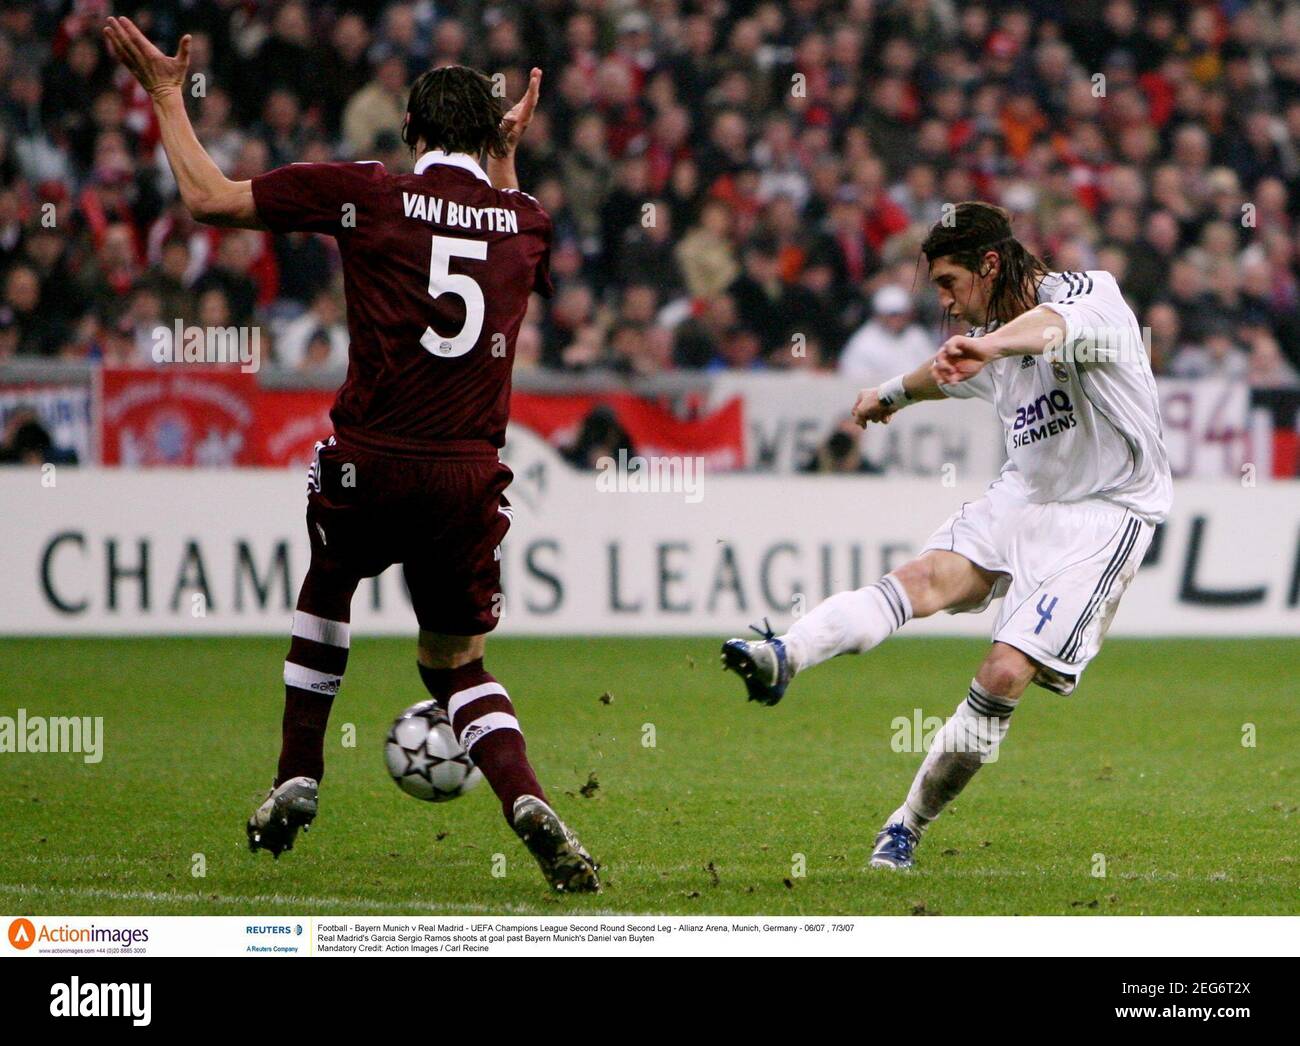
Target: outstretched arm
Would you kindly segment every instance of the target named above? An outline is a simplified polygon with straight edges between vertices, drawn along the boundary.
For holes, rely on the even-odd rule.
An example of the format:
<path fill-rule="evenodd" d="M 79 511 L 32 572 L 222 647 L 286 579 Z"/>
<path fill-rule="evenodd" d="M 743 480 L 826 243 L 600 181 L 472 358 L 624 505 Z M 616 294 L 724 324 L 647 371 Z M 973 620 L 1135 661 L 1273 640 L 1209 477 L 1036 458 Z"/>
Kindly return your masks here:
<path fill-rule="evenodd" d="M 992 360 L 1013 355 L 1039 355 L 1049 348 L 1060 347 L 1066 335 L 1066 321 L 1049 307 L 1040 305 L 1023 313 L 990 333 L 975 337 L 960 335 L 949 338 L 940 349 L 933 363 L 934 376 L 944 384 L 954 384 L 971 378 Z"/>
<path fill-rule="evenodd" d="M 520 189 L 515 164 L 515 154 L 519 141 L 531 120 L 538 100 L 542 73 L 540 69 L 534 67 L 530 73 L 529 83 L 524 95 L 503 117 L 502 127 L 506 134 L 508 149 L 503 157 L 488 155 L 486 171 L 493 186 L 498 189 Z"/>
<path fill-rule="evenodd" d="M 160 52 L 128 18 L 109 18 L 103 31 L 110 50 L 151 96 L 160 127 L 162 143 L 185 205 L 195 219 L 209 224 L 254 229 L 266 229 L 257 216 L 250 180 L 235 182 L 225 177 L 198 141 L 184 106 L 183 91 L 189 60 L 191 36 L 181 38 L 176 56 L 169 57 Z"/>
<path fill-rule="evenodd" d="M 937 400 L 945 398 L 933 374 L 933 361 L 928 361 L 916 369 L 878 387 L 863 389 L 859 393 L 852 412 L 853 420 L 863 429 L 870 422 L 888 423 L 893 414 L 907 404 L 923 400 Z"/>

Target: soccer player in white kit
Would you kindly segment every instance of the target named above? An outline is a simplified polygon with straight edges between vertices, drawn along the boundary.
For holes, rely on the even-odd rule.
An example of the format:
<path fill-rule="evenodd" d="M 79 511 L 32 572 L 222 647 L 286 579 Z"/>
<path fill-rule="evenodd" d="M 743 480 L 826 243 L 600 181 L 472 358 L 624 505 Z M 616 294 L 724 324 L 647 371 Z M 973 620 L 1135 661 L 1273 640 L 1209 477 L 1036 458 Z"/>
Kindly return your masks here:
<path fill-rule="evenodd" d="M 990 648 L 955 713 L 937 734 L 902 805 L 887 819 L 875 842 L 872 867 L 909 868 L 923 832 L 996 750 L 1029 683 L 1069 695 L 1100 646 L 1118 606 L 1172 500 L 1172 482 L 1161 430 L 1156 388 L 1137 321 L 1109 272 L 1052 272 L 1014 238 L 1007 212 L 989 204 L 968 201 L 931 229 L 922 249 L 944 310 L 973 329 L 947 339 L 931 362 L 859 394 L 852 413 L 858 424 L 888 423 L 893 414 L 916 401 L 974 397 L 990 401 L 1005 426 L 1007 462 L 981 498 L 963 505 L 929 538 L 919 556 L 865 588 L 837 594 L 818 605 L 779 637 L 768 631 L 762 641 L 730 640 L 723 646 L 723 665 L 743 676 L 751 699 L 775 705 L 795 675 L 840 654 L 868 652 L 911 619 L 939 612 L 980 612 L 1000 596 Z"/>

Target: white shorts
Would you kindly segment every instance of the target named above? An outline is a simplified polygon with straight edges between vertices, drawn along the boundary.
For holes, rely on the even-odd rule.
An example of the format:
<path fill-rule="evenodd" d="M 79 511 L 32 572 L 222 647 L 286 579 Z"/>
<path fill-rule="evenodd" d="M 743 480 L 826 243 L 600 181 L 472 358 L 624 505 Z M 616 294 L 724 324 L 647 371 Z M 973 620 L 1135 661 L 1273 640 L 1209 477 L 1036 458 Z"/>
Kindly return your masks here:
<path fill-rule="evenodd" d="M 1034 504 L 1007 490 L 1005 483 L 998 480 L 981 498 L 965 504 L 929 538 L 924 548 L 955 552 L 988 571 L 1002 574 L 989 595 L 980 605 L 952 608 L 951 613 L 983 611 L 995 597 L 1003 597 L 991 638 L 1019 649 L 1042 667 L 1034 682 L 1061 694 L 1072 693 L 1086 665 L 1098 652 L 1122 596 L 1141 563 L 1155 528 L 1128 510 L 1100 499 Z"/>

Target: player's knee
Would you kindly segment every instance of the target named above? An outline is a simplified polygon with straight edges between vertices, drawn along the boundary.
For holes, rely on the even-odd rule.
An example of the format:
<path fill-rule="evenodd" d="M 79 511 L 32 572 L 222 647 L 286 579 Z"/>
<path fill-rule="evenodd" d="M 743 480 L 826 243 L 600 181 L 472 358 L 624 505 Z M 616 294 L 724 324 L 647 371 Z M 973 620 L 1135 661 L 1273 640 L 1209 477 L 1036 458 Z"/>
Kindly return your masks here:
<path fill-rule="evenodd" d="M 297 608 L 333 620 L 346 620 L 359 579 L 355 573 L 321 561 L 313 557 L 300 589 Z"/>
<path fill-rule="evenodd" d="M 934 562 L 925 556 L 910 561 L 891 571 L 903 586 L 906 592 L 912 608 L 912 616 L 918 618 L 928 616 L 942 607 L 937 590 L 937 577 Z"/>
<path fill-rule="evenodd" d="M 447 635 L 420 630 L 418 645 L 418 656 L 420 664 L 433 669 L 450 669 L 459 667 L 482 658 L 485 650 L 486 635 L 466 636 Z"/>
<path fill-rule="evenodd" d="M 921 618 L 970 600 L 976 581 L 973 565 L 962 557 L 945 552 L 930 551 L 892 571 L 893 575 L 900 580 L 909 598 L 913 617 Z"/>
<path fill-rule="evenodd" d="M 1037 664 L 1020 651 L 1012 647 L 1000 643 L 995 645 L 983 662 L 976 676 L 976 680 L 991 696 L 1018 699 L 1037 673 Z"/>

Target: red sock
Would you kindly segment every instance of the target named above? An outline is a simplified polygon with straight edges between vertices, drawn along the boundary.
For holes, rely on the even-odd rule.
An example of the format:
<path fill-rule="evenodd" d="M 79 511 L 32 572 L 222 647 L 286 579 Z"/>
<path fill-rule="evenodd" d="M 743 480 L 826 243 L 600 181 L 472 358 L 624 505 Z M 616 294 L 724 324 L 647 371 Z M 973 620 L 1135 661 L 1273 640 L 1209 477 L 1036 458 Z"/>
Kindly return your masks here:
<path fill-rule="evenodd" d="M 527 758 L 525 741 L 506 691 L 484 668 L 482 658 L 453 669 L 432 669 L 420 664 L 419 671 L 428 691 L 447 712 L 457 739 L 490 784 L 500 801 L 506 821 L 511 823 L 514 803 L 521 795 L 532 795 L 545 800 L 546 796 Z"/>
<path fill-rule="evenodd" d="M 347 621 L 329 620 L 300 609 L 294 614 L 292 644 L 284 666 L 285 704 L 282 726 L 282 745 L 275 785 L 297 776 L 305 776 L 320 781 L 323 776 L 325 734 L 332 705 L 339 688 L 348 658 L 349 628 Z"/>
<path fill-rule="evenodd" d="M 324 740 L 333 697 L 308 692 L 295 687 L 286 687 L 285 707 L 282 722 L 282 745 L 275 782 L 275 787 L 294 777 L 305 776 L 320 781 L 324 771 Z"/>

